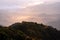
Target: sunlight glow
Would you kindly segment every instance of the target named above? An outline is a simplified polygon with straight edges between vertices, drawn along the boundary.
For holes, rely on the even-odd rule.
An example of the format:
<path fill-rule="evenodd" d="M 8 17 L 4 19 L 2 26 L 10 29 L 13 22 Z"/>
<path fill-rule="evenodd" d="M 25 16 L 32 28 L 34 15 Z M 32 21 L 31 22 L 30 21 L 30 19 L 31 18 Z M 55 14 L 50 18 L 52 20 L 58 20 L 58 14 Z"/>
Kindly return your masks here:
<path fill-rule="evenodd" d="M 44 1 L 31 1 L 33 2 L 29 2 L 20 7 L 20 8 L 24 8 L 32 6 L 39 5 L 44 3 Z"/>
<path fill-rule="evenodd" d="M 31 17 L 29 16 L 14 16 L 13 18 L 12 16 L 12 21 L 15 22 L 20 22 L 28 19 L 29 18 Z"/>
<path fill-rule="evenodd" d="M 28 6 L 32 6 L 42 4 L 45 2 L 36 2 L 34 3 L 29 3 Z"/>

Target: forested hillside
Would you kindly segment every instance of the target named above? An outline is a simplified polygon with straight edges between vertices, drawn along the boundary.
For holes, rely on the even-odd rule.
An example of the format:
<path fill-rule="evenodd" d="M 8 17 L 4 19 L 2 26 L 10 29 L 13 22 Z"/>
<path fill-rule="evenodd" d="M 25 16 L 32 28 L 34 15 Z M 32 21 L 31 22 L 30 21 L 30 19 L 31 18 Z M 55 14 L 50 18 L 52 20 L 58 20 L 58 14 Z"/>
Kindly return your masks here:
<path fill-rule="evenodd" d="M 35 22 L 24 22 L 24 21 L 21 23 L 15 23 L 7 27 L 1 26 L 0 27 L 0 40 L 60 40 L 60 30 L 56 30 L 58 29 L 51 27 L 53 26 L 48 26 L 43 24 L 39 24 Z"/>

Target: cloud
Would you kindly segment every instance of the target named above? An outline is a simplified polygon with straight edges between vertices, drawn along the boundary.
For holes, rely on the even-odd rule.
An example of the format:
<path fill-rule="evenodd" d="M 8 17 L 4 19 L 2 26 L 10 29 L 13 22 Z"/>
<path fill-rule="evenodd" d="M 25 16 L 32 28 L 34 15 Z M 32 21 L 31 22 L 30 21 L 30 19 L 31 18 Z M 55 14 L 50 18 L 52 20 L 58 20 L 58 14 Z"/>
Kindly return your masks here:
<path fill-rule="evenodd" d="M 39 23 L 43 23 L 48 25 L 52 25 L 54 27 L 58 29 L 60 29 L 59 24 L 60 26 L 59 20 L 60 20 L 59 16 L 60 18 L 60 2 L 55 2 L 57 3 L 47 4 L 43 4 L 30 7 L 26 8 L 22 11 L 23 13 L 23 14 L 31 16 L 28 20 L 31 21 L 34 21 Z M 33 19 L 34 20 L 32 20 L 32 19 Z M 54 24 L 55 24 L 55 25 L 54 26 Z"/>
<path fill-rule="evenodd" d="M 59 0 L 0 0 L 0 9 L 11 9 L 22 8 L 26 8 L 27 6 L 31 6 L 35 5 L 42 4 L 47 2 L 48 3 L 60 2 Z"/>
<path fill-rule="evenodd" d="M 60 29 L 59 25 L 60 27 L 60 17 L 59 19 L 60 15 L 60 2 L 55 2 L 57 3 L 47 4 L 42 4 L 29 7 L 21 9 L 15 9 L 11 10 L 13 9 L 9 10 L 8 9 L 4 10 L 2 10 L 4 9 L 0 10 L 0 24 L 3 25 L 9 25 L 16 22 L 27 21 L 29 21 L 41 23 L 49 25 L 51 25 L 56 28 L 59 29 Z"/>
<path fill-rule="evenodd" d="M 0 9 L 8 9 L 13 8 L 11 9 L 16 8 L 25 8 L 25 7 L 33 5 L 43 3 L 39 0 L 0 0 Z"/>

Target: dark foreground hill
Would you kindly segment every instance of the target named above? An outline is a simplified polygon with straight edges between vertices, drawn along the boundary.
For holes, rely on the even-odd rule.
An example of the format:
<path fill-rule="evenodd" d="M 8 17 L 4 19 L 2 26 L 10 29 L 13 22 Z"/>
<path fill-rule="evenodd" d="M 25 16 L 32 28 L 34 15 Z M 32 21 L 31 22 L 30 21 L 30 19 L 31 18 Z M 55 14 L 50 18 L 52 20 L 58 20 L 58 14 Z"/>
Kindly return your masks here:
<path fill-rule="evenodd" d="M 21 23 L 15 23 L 11 25 L 8 27 L 6 27 L 0 26 L 0 40 L 60 40 L 60 31 L 55 28 L 54 28 L 50 26 L 45 25 L 36 23 L 34 22 L 23 22 Z"/>

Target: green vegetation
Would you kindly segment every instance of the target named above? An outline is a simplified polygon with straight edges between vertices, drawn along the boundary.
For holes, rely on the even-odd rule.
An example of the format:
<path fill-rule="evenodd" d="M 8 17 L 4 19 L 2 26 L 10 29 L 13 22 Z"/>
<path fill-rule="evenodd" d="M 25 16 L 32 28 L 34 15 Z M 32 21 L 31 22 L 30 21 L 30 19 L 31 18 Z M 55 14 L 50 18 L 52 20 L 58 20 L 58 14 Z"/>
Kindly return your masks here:
<path fill-rule="evenodd" d="M 54 28 L 50 26 L 45 25 L 36 23 L 37 22 L 23 22 L 21 23 L 15 23 L 11 25 L 8 27 L 6 27 L 0 26 L 0 40 L 60 40 L 60 31 L 55 28 Z"/>

